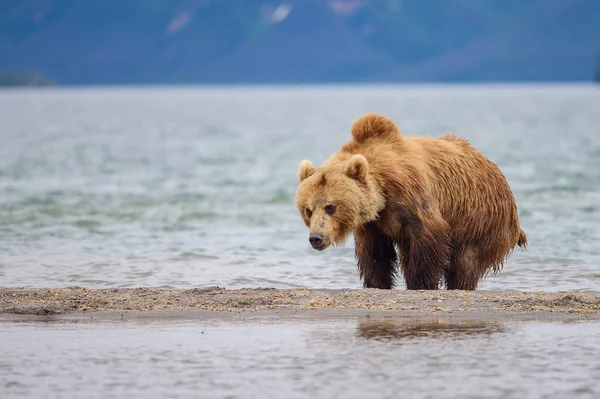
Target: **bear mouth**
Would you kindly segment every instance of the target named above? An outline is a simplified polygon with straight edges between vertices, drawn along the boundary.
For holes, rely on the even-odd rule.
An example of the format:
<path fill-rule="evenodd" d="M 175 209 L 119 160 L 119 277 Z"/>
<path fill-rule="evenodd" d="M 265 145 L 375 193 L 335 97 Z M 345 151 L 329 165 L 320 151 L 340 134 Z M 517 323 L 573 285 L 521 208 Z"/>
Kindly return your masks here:
<path fill-rule="evenodd" d="M 327 243 L 323 242 L 323 243 L 311 245 L 314 250 L 321 251 L 325 250 L 329 245 Z"/>

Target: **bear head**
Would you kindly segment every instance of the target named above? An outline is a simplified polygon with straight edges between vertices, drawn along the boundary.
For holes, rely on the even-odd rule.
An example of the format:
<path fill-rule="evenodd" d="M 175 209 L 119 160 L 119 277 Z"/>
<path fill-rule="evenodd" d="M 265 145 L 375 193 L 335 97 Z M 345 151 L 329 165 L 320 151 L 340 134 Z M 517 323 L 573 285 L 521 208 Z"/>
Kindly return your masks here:
<path fill-rule="evenodd" d="M 299 184 L 296 193 L 296 206 L 305 224 L 309 229 L 309 242 L 314 249 L 321 251 L 332 245 L 341 245 L 350 233 L 362 225 L 376 219 L 379 211 L 383 208 L 384 199 L 369 172 L 369 164 L 364 155 L 339 153 L 332 160 L 317 168 L 311 161 L 305 160 L 300 163 L 298 174 Z"/>

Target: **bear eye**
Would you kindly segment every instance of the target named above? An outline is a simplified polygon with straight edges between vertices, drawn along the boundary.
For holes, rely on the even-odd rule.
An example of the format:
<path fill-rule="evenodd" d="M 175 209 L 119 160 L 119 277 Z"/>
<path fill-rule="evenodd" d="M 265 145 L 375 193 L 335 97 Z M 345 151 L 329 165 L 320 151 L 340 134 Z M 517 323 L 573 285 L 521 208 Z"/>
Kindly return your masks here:
<path fill-rule="evenodd" d="M 305 213 L 306 211 L 306 215 L 310 218 L 312 215 L 312 211 L 308 208 L 306 208 Z"/>
<path fill-rule="evenodd" d="M 325 206 L 325 212 L 329 215 L 331 215 L 335 213 L 336 207 L 333 205 L 329 205 Z"/>

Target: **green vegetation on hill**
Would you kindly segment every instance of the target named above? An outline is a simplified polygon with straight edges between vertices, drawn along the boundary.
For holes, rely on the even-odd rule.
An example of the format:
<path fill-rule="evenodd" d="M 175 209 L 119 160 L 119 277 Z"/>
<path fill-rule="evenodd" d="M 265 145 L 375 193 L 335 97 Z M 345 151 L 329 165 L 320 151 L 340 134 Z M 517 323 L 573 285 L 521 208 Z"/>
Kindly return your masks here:
<path fill-rule="evenodd" d="M 56 84 L 54 81 L 46 77 L 43 74 L 36 72 L 19 71 L 21 72 L 4 73 L 0 73 L 0 87 L 25 86 L 33 86 L 37 87 L 42 86 L 51 86 Z"/>

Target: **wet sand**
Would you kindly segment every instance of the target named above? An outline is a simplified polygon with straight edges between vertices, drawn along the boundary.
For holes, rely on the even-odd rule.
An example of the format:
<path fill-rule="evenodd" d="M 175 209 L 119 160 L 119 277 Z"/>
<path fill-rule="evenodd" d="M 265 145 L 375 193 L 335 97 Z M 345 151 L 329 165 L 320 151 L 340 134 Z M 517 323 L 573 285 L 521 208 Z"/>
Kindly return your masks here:
<path fill-rule="evenodd" d="M 229 290 L 217 287 L 190 289 L 160 288 L 93 289 L 73 287 L 56 289 L 34 288 L 0 288 L 0 314 L 5 317 L 42 316 L 66 316 L 123 317 L 127 315 L 139 315 L 151 317 L 219 317 L 235 315 L 270 315 L 275 316 L 308 314 L 333 316 L 342 315 L 388 314 L 393 315 L 470 315 L 480 317 L 492 317 L 514 315 L 535 316 L 600 318 L 600 292 L 530 292 L 508 291 L 431 291 L 377 290 L 372 289 L 354 290 L 275 289 L 267 288 Z"/>

